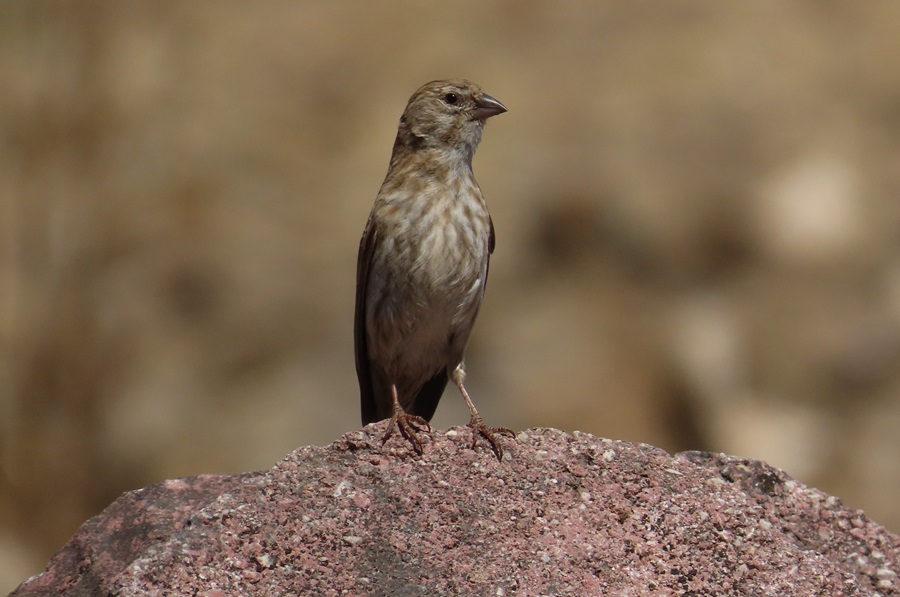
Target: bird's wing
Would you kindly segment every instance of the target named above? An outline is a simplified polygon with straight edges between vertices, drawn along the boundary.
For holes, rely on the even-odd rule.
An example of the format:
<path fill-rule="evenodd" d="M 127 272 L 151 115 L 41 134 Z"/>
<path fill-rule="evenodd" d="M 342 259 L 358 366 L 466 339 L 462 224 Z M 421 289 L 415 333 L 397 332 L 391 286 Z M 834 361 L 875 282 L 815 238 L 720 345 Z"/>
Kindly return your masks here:
<path fill-rule="evenodd" d="M 482 296 L 484 296 L 488 277 L 490 259 L 495 247 L 495 231 L 492 219 L 489 214 L 488 218 L 489 222 L 488 254 L 484 282 L 482 286 Z"/>
<path fill-rule="evenodd" d="M 355 357 L 357 374 L 360 388 L 361 412 L 363 426 L 378 419 L 377 410 L 370 368 L 366 327 L 366 301 L 368 278 L 375 247 L 377 241 L 374 220 L 370 217 L 360 242 L 357 265 L 357 277 L 354 328 Z"/>
<path fill-rule="evenodd" d="M 489 230 L 490 228 L 489 236 L 489 240 L 488 245 L 489 255 L 493 253 L 495 246 L 495 231 L 491 216 L 488 216 L 489 222 Z"/>

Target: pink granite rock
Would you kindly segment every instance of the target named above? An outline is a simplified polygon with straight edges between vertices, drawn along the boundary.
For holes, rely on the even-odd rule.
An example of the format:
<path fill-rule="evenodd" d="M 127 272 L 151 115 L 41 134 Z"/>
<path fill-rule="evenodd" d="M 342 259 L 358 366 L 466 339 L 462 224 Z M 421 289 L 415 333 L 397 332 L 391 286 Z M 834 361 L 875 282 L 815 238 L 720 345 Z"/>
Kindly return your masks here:
<path fill-rule="evenodd" d="M 900 539 L 856 511 L 760 462 L 697 452 L 672 456 L 657 448 L 546 429 L 528 430 L 505 442 L 507 458 L 499 463 L 484 445 L 473 452 L 467 428 L 432 433 L 423 457 L 416 457 L 398 437 L 380 446 L 384 422 L 344 436 L 330 446 L 300 448 L 267 472 L 232 476 L 205 476 L 167 482 L 125 495 L 92 520 L 54 557 L 44 573 L 23 583 L 12 596 L 53 595 L 381 595 L 896 595 L 900 589 L 897 576 Z"/>

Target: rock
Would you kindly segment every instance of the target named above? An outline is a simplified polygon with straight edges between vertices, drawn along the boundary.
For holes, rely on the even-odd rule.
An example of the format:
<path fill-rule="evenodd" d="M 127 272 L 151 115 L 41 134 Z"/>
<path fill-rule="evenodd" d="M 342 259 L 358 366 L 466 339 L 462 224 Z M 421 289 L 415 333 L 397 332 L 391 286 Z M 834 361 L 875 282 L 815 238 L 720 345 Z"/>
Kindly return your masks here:
<path fill-rule="evenodd" d="M 55 595 L 273 595 L 277 594 L 354 595 L 583 595 L 587 594 L 898 595 L 897 569 L 900 539 L 855 510 L 763 463 L 696 451 L 672 456 L 657 448 L 548 429 L 532 429 L 504 441 L 507 457 L 499 463 L 486 445 L 470 450 L 471 437 L 466 427 L 432 433 L 423 457 L 416 457 L 399 436 L 380 446 L 384 422 L 345 435 L 330 446 L 299 448 L 267 472 L 228 476 L 202 476 L 166 482 L 125 494 L 81 529 L 40 574 L 19 586 L 12 596 Z"/>

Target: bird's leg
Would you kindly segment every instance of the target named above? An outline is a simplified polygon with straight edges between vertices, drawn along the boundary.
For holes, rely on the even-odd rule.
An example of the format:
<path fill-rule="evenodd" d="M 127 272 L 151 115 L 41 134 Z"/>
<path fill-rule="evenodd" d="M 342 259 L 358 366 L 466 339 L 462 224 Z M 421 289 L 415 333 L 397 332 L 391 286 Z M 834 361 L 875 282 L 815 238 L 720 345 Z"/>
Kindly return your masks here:
<path fill-rule="evenodd" d="M 392 399 L 392 415 L 387 429 L 382 438 L 382 444 L 384 444 L 392 434 L 395 426 L 400 430 L 401 435 L 411 443 L 415 451 L 421 455 L 423 451 L 422 443 L 417 434 L 423 430 L 430 431 L 430 426 L 424 418 L 406 413 L 400 405 L 396 385 L 392 383 L 391 387 Z"/>
<path fill-rule="evenodd" d="M 511 429 L 503 427 L 489 427 L 483 421 L 464 386 L 465 372 L 462 362 L 452 372 L 451 377 L 453 381 L 459 389 L 471 413 L 471 417 L 468 426 L 473 429 L 473 433 L 472 450 L 476 447 L 477 439 L 479 435 L 485 438 L 488 442 L 497 458 L 502 461 L 503 455 L 503 450 L 495 434 L 506 434 L 514 438 L 515 434 Z"/>

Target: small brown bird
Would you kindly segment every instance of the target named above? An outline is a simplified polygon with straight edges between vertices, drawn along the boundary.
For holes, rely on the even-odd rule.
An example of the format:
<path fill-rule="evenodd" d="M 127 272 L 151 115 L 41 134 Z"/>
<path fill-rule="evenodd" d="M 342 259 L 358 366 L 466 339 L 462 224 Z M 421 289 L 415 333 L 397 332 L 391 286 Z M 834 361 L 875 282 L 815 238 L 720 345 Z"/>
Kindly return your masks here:
<path fill-rule="evenodd" d="M 418 453 L 423 451 L 417 432 L 427 429 L 449 378 L 458 387 L 470 411 L 474 446 L 479 434 L 489 442 L 496 456 L 502 460 L 502 449 L 494 434 L 514 434 L 508 429 L 485 426 L 465 388 L 464 352 L 485 291 L 490 256 L 494 247 L 494 229 L 484 198 L 472 172 L 472 160 L 487 119 L 508 110 L 474 83 L 464 80 L 444 80 L 427 83 L 412 95 L 401 118 L 387 174 L 377 196 L 362 237 L 358 255 L 355 324 L 355 356 L 361 395 L 362 424 L 392 419 L 382 441 L 386 441 L 396 425 Z"/>

